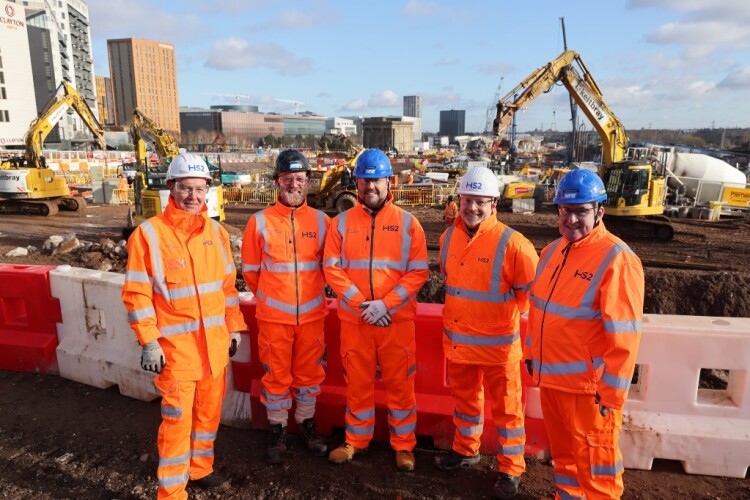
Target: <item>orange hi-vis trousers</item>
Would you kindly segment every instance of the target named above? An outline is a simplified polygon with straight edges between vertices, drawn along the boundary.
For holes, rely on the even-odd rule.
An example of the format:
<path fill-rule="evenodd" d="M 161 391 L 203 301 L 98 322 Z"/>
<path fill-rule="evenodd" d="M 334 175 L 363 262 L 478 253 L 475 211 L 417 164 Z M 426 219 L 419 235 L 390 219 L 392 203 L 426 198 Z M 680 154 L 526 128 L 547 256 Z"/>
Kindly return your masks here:
<path fill-rule="evenodd" d="M 158 431 L 157 444 L 159 455 L 159 464 L 157 470 L 158 486 L 157 499 L 187 499 L 186 485 L 189 480 L 201 479 L 213 472 L 214 454 L 214 442 L 220 422 L 222 402 L 224 396 L 226 383 L 226 368 L 215 378 L 208 377 L 203 380 L 177 380 L 164 372 L 155 378 L 155 384 L 162 396 L 161 408 L 162 422 Z"/>
<path fill-rule="evenodd" d="M 619 447 L 619 434 L 622 427 L 622 410 L 611 409 L 606 417 L 602 417 L 593 395 L 572 393 L 541 387 L 540 394 L 545 426 L 550 444 L 550 449 L 554 465 L 554 478 L 556 486 L 556 499 L 619 499 L 623 492 L 623 472 L 622 457 Z"/>
<path fill-rule="evenodd" d="M 415 326 L 413 321 L 396 322 L 387 327 L 380 327 L 341 321 L 341 349 L 342 363 L 347 384 L 346 391 L 346 442 L 357 448 L 366 448 L 373 437 L 375 422 L 375 385 L 376 371 L 379 364 L 385 389 L 390 433 L 390 444 L 395 451 L 412 451 L 416 445 L 416 402 L 414 381 L 416 372 L 415 343 Z"/>
<path fill-rule="evenodd" d="M 288 411 L 292 404 L 292 395 L 297 403 L 298 411 L 302 405 L 312 406 L 313 412 L 317 397 L 320 393 L 320 387 L 325 378 L 325 372 L 322 364 L 325 352 L 324 329 L 324 318 L 300 325 L 291 325 L 258 320 L 259 334 L 258 340 L 260 361 L 265 371 L 262 380 L 261 402 L 265 405 L 271 424 L 287 425 Z M 300 423 L 300 419 L 295 420 Z"/>
<path fill-rule="evenodd" d="M 513 362 L 502 365 L 483 365 L 465 364 L 448 361 L 447 366 L 450 393 L 456 404 L 453 421 L 456 426 L 452 449 L 463 456 L 474 456 L 478 454 L 483 430 L 485 401 L 484 390 L 486 386 L 491 402 L 492 417 L 498 433 L 498 448 L 497 459 L 499 471 L 517 477 L 525 471 L 524 451 L 525 447 L 525 437 L 520 370 L 520 363 Z"/>

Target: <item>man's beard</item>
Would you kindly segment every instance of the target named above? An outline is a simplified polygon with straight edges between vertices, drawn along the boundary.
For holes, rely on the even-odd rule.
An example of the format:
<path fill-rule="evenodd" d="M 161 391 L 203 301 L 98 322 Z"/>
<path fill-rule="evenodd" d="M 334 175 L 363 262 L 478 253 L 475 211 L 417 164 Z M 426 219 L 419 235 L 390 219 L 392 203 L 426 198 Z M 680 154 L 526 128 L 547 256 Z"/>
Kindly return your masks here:
<path fill-rule="evenodd" d="M 292 207 L 296 207 L 302 205 L 306 198 L 306 195 L 304 191 L 297 191 L 293 192 L 281 191 L 280 194 L 280 198 L 283 204 Z"/>

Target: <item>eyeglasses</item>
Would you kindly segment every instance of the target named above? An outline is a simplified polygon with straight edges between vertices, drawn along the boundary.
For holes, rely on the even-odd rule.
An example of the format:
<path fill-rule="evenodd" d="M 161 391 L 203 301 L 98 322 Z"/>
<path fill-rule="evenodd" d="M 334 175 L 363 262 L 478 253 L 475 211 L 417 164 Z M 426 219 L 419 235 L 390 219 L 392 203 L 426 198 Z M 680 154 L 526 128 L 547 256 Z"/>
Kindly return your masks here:
<path fill-rule="evenodd" d="M 187 195 L 188 196 L 194 193 L 198 196 L 205 196 L 209 190 L 207 186 L 191 187 L 183 185 L 179 183 L 175 183 L 175 188 L 177 192 L 183 195 Z"/>
<path fill-rule="evenodd" d="M 282 176 L 277 179 L 279 183 L 285 186 L 290 186 L 295 184 L 302 185 L 306 184 L 308 180 L 307 176 L 301 177 L 295 177 L 286 175 L 288 176 Z"/>
<path fill-rule="evenodd" d="M 575 214 L 576 218 L 580 219 L 587 216 L 589 212 L 595 210 L 595 208 L 589 207 L 582 207 L 574 209 L 570 209 L 566 207 L 558 207 L 558 212 L 560 216 L 566 217 L 571 214 Z"/>
<path fill-rule="evenodd" d="M 494 201 L 494 197 L 488 200 L 478 200 L 474 199 L 460 198 L 460 203 L 469 206 L 473 204 L 477 206 L 477 207 L 481 209 L 486 207 Z"/>

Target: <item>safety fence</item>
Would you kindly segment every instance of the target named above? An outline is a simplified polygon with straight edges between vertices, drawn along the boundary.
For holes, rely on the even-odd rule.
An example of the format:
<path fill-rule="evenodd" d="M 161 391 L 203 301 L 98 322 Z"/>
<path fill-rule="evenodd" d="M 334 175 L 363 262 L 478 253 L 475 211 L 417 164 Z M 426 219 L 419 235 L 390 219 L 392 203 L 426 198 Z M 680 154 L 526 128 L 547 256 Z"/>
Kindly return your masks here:
<path fill-rule="evenodd" d="M 626 468 L 650 469 L 655 457 L 681 461 L 687 473 L 745 478 L 750 461 L 750 375 L 745 364 L 750 357 L 750 318 L 728 318 L 646 315 L 637 363 L 638 376 L 626 404 L 621 444 Z M 159 397 L 153 382 L 154 375 L 139 368 L 140 347 L 129 326 L 120 296 L 124 275 L 62 266 L 0 266 L 0 369 L 56 373 L 65 378 L 101 388 L 117 385 L 122 394 L 147 402 Z M 452 419 L 454 405 L 448 390 L 445 360 L 442 349 L 442 304 L 419 304 L 416 320 L 417 359 L 416 386 L 418 411 L 417 434 L 431 438 L 438 448 L 449 448 L 455 430 Z M 246 292 L 240 296 L 240 307 L 250 328 L 228 370 L 228 385 L 222 412 L 222 423 L 237 427 L 265 428 L 268 424 L 260 398 L 262 370 L 258 357 L 254 302 Z M 334 302 L 330 302 L 325 324 L 327 376 L 321 388 L 316 415 L 319 430 L 325 435 L 344 425 L 346 386 L 339 354 L 339 323 Z M 538 391 L 522 371 L 525 402 L 527 453 L 543 457 L 548 447 Z M 698 388 L 700 370 L 706 368 L 728 370 L 727 388 L 710 390 Z M 384 388 L 381 382 L 376 383 L 376 439 L 388 439 Z M 496 453 L 496 431 L 488 417 L 485 422 L 481 448 L 484 453 Z"/>
<path fill-rule="evenodd" d="M 111 198 L 110 199 L 110 204 L 117 205 L 134 205 L 134 188 L 129 188 L 127 189 L 113 189 Z"/>

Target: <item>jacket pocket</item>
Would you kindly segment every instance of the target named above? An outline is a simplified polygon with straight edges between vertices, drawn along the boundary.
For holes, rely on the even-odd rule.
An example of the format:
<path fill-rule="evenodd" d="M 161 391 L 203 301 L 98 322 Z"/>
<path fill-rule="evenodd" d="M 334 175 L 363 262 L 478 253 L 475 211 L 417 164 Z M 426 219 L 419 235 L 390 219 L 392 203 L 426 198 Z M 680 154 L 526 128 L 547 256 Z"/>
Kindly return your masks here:
<path fill-rule="evenodd" d="M 174 270 L 165 272 L 165 279 L 169 302 L 175 311 L 182 311 L 197 308 L 196 288 L 186 271 L 178 271 Z"/>
<path fill-rule="evenodd" d="M 605 432 L 586 434 L 586 437 L 589 454 L 590 470 L 592 478 L 602 480 L 614 480 L 618 474 L 622 471 L 622 464 L 617 462 L 613 433 Z"/>

